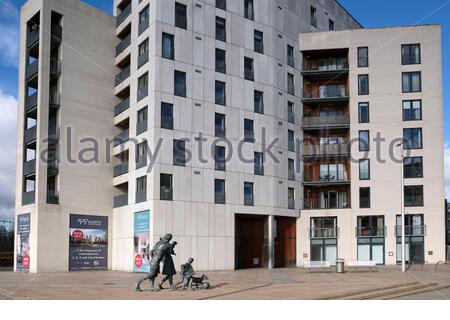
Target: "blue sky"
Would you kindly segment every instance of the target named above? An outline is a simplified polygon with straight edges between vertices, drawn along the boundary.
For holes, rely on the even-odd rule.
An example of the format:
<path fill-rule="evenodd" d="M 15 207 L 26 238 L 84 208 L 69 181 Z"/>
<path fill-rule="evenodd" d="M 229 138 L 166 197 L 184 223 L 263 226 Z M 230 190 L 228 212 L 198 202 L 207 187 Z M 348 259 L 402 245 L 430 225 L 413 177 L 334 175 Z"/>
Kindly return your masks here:
<path fill-rule="evenodd" d="M 0 150 L 4 153 L 0 157 L 0 219 L 11 217 L 14 209 L 15 154 L 16 116 L 18 44 L 18 17 L 20 7 L 26 0 L 0 0 L 0 133 Z M 442 28 L 443 50 L 443 57 L 450 57 L 450 0 L 364 0 L 338 0 L 365 28 L 392 26 L 398 26 L 420 24 L 440 24 Z M 450 123 L 449 103 L 450 99 L 450 59 L 443 59 L 444 95 L 444 117 L 445 123 Z M 445 131 L 446 153 L 446 180 L 448 188 L 447 192 L 450 196 L 450 129 L 446 126 Z M 111 13 L 113 0 L 84 0 L 88 3 Z"/>

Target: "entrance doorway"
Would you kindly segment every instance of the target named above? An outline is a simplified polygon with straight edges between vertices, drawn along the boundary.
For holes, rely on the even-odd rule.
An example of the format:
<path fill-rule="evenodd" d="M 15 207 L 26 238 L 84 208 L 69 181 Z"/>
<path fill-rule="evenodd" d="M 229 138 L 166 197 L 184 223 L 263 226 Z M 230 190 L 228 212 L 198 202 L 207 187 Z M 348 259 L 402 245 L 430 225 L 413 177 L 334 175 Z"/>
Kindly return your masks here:
<path fill-rule="evenodd" d="M 267 266 L 266 258 L 268 257 L 265 244 L 267 243 L 268 235 L 268 229 L 267 216 L 257 215 L 253 215 L 235 214 L 235 269 L 256 268 L 261 268 Z"/>
<path fill-rule="evenodd" d="M 276 225 L 275 244 L 274 252 L 275 258 L 275 268 L 292 267 L 296 267 L 296 218 L 275 216 L 275 221 Z"/>

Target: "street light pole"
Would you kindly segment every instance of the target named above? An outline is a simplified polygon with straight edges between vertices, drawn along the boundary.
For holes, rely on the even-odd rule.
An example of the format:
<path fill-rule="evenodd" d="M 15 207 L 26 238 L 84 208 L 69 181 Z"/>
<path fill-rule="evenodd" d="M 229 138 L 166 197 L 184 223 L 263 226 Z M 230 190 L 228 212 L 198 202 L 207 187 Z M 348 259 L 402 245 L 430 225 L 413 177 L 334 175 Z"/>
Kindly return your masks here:
<path fill-rule="evenodd" d="M 395 146 L 400 147 L 401 147 L 401 266 L 402 272 L 406 272 L 406 266 L 405 233 L 405 216 L 404 195 L 404 161 L 403 142 L 401 142 Z"/>

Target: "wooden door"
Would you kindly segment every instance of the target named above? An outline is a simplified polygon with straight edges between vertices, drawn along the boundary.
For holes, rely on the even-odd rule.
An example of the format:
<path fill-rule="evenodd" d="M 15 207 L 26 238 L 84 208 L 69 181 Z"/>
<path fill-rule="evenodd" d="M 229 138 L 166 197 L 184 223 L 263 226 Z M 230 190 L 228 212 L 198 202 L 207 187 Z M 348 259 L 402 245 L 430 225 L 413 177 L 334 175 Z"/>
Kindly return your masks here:
<path fill-rule="evenodd" d="M 274 253 L 275 257 L 275 267 L 279 268 L 286 267 L 296 267 L 296 218 L 286 217 L 275 217 L 276 225 L 276 232 Z"/>
<path fill-rule="evenodd" d="M 264 267 L 265 255 L 264 248 L 265 222 L 268 218 L 266 216 L 252 215 L 236 215 L 235 218 L 235 265 L 236 269 L 253 268 L 259 268 Z"/>

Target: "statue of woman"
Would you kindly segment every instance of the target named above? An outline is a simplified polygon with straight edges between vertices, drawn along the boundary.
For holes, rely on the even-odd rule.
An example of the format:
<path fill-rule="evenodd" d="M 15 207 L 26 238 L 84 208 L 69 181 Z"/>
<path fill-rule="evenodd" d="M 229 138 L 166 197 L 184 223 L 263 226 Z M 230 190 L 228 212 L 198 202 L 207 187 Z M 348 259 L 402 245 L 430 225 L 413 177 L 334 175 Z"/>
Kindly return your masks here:
<path fill-rule="evenodd" d="M 162 274 L 166 276 L 164 277 L 159 285 L 159 289 L 163 289 L 163 284 L 167 281 L 168 281 L 171 288 L 173 285 L 173 277 L 176 273 L 176 269 L 172 258 L 172 255 L 176 255 L 174 251 L 175 246 L 178 245 L 176 241 L 170 243 L 170 248 L 163 258 L 163 267 Z"/>

